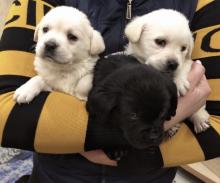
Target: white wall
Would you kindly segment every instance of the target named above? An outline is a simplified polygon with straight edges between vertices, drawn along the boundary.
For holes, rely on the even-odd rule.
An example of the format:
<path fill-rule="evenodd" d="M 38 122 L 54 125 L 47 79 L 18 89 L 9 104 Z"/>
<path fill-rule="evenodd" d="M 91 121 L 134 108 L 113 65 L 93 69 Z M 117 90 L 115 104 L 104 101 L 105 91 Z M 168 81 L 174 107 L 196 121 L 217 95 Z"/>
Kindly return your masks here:
<path fill-rule="evenodd" d="M 2 31 L 4 24 L 5 17 L 7 16 L 7 13 L 11 4 L 13 1 L 14 0 L 0 0 L 0 38 L 2 34 Z"/>

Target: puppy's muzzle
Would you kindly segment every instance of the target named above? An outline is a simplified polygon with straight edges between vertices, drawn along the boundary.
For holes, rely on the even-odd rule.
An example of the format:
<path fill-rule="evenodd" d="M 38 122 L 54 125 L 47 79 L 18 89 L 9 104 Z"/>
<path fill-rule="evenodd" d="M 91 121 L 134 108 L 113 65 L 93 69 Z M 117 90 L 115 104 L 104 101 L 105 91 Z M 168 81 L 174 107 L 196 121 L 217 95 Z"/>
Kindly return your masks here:
<path fill-rule="evenodd" d="M 53 55 L 58 47 L 58 44 L 54 41 L 49 41 L 45 43 L 45 46 L 44 50 L 46 55 L 48 54 Z"/>
<path fill-rule="evenodd" d="M 178 64 L 176 60 L 172 59 L 170 60 L 168 60 L 166 66 L 166 71 L 170 72 L 174 72 L 177 68 L 179 64 Z"/>
<path fill-rule="evenodd" d="M 143 132 L 142 135 L 143 133 L 143 137 L 144 141 L 149 142 L 149 141 L 153 143 L 156 143 L 161 140 L 163 136 L 162 129 L 160 128 L 154 128 L 149 131 Z"/>

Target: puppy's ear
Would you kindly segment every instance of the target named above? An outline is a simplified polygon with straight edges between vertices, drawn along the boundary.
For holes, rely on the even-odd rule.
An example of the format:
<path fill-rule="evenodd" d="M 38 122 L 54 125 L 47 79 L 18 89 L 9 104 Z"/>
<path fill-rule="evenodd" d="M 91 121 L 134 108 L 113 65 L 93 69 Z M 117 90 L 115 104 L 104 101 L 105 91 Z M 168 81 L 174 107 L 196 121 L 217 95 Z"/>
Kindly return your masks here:
<path fill-rule="evenodd" d="M 174 83 L 170 77 L 169 79 L 171 80 L 167 81 L 167 85 L 168 91 L 170 94 L 170 105 L 168 110 L 167 119 L 165 120 L 170 120 L 172 116 L 175 116 L 176 115 L 177 103 L 178 98 L 177 93 L 177 88 L 175 84 Z"/>
<path fill-rule="evenodd" d="M 38 40 L 38 33 L 40 28 L 40 24 L 38 24 L 35 29 L 34 36 L 34 41 L 37 42 Z"/>
<path fill-rule="evenodd" d="M 129 40 L 130 41 L 134 43 L 139 41 L 139 40 L 141 36 L 141 34 L 143 30 L 143 28 L 145 24 L 143 20 L 143 18 L 139 17 L 136 18 L 126 26 L 125 30 L 125 34 Z"/>
<path fill-rule="evenodd" d="M 99 89 L 93 89 L 90 93 L 89 92 L 88 101 L 86 105 L 86 108 L 91 118 L 100 123 L 105 123 L 109 122 L 112 116 L 113 111 L 116 107 L 117 106 L 117 102 L 116 98 L 117 98 L 116 94 Z"/>
<path fill-rule="evenodd" d="M 191 60 L 192 53 L 194 45 L 194 40 L 192 35 L 190 33 L 189 43 L 189 47 L 187 51 L 186 59 L 190 59 Z"/>
<path fill-rule="evenodd" d="M 94 30 L 92 32 L 90 44 L 90 54 L 93 55 L 97 55 L 101 53 L 105 50 L 105 46 L 104 41 L 101 35 L 98 31 Z"/>

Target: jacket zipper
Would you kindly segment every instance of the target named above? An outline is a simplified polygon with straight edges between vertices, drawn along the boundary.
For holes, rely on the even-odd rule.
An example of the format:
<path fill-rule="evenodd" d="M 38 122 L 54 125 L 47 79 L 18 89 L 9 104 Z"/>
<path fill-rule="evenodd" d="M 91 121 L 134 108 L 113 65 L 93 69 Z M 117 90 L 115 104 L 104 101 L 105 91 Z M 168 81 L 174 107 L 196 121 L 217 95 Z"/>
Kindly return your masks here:
<path fill-rule="evenodd" d="M 130 20 L 132 17 L 132 1 L 134 0 L 128 0 L 127 7 L 126 15 L 126 19 Z"/>

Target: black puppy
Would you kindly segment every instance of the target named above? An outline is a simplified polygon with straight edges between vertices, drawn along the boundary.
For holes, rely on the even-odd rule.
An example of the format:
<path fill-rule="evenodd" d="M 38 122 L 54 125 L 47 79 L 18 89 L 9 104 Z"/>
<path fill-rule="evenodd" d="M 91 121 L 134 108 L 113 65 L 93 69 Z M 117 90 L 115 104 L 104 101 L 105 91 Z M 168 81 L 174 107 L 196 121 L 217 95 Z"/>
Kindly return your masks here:
<path fill-rule="evenodd" d="M 139 63 L 136 58 L 131 56 L 119 55 L 114 55 L 107 58 L 103 58 L 98 61 L 95 68 L 94 73 L 93 87 L 88 96 L 88 101 L 86 106 L 90 116 L 94 122 L 116 126 L 122 130 L 124 136 L 131 145 L 136 148 L 141 149 L 156 147 L 161 143 L 164 133 L 163 127 L 164 121 L 170 119 L 175 113 L 177 105 L 177 89 L 171 78 L 166 74 L 156 70 L 152 67 Z"/>

